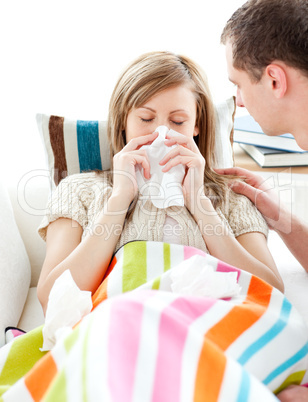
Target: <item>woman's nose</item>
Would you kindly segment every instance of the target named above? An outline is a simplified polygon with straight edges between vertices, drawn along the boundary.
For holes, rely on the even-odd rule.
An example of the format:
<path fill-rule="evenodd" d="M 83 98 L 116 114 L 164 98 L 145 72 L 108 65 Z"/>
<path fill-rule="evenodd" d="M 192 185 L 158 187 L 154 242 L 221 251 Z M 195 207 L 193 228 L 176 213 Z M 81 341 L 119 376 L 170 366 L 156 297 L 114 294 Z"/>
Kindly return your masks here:
<path fill-rule="evenodd" d="M 238 88 L 237 87 L 236 102 L 237 106 L 240 107 L 245 107 L 245 106 L 242 99 L 241 94 Z"/>
<path fill-rule="evenodd" d="M 169 121 L 164 119 L 160 119 L 158 122 L 158 126 L 165 126 L 169 128 L 167 129 L 170 129 L 169 125 Z"/>

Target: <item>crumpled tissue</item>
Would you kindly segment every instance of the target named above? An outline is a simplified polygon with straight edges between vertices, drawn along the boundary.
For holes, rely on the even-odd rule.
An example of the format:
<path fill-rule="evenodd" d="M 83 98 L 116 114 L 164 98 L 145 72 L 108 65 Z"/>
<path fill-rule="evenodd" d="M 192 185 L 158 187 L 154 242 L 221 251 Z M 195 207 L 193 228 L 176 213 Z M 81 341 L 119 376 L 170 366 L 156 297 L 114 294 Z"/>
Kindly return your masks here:
<path fill-rule="evenodd" d="M 46 311 L 45 324 L 43 328 L 43 347 L 39 350 L 44 351 L 48 351 L 52 349 L 58 339 L 66 333 L 86 315 L 91 312 L 92 306 L 91 291 L 82 291 L 76 284 L 69 270 L 66 270 L 62 275 L 57 278 L 51 290 Z"/>
<path fill-rule="evenodd" d="M 216 272 L 213 267 L 208 264 L 206 258 L 199 255 L 196 255 L 184 261 L 172 269 L 170 273 L 171 282 L 171 288 L 172 292 L 181 294 L 216 298 L 217 299 L 234 297 L 239 295 L 241 288 L 237 282 L 237 272 Z"/>
<path fill-rule="evenodd" d="M 149 160 L 151 169 L 150 171 L 151 175 L 150 179 L 145 179 L 140 165 L 136 165 L 136 178 L 140 194 L 142 194 L 144 200 L 150 199 L 154 206 L 158 208 L 166 208 L 172 206 L 184 206 L 184 200 L 182 188 L 182 184 L 185 172 L 185 167 L 182 165 L 175 166 L 167 172 L 162 172 L 163 166 L 159 165 L 159 163 L 164 156 L 172 149 L 177 146 L 175 145 L 169 147 L 164 144 L 167 132 L 171 136 L 183 135 L 172 130 L 165 126 L 159 126 L 156 130 L 159 134 L 158 136 L 151 145 L 145 145 L 140 148 L 146 150 Z"/>

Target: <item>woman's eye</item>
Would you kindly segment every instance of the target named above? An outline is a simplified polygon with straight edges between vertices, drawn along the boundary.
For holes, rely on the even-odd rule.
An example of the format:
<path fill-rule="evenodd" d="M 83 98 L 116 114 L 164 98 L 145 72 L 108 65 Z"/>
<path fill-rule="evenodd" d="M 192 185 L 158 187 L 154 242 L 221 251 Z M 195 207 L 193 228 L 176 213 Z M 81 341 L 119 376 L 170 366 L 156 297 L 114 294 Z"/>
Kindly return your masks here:
<path fill-rule="evenodd" d="M 153 121 L 153 118 L 150 119 L 140 118 L 142 122 L 148 123 Z"/>
<path fill-rule="evenodd" d="M 179 126 L 183 124 L 185 122 L 183 121 L 179 122 L 173 121 L 172 122 L 172 123 Z"/>

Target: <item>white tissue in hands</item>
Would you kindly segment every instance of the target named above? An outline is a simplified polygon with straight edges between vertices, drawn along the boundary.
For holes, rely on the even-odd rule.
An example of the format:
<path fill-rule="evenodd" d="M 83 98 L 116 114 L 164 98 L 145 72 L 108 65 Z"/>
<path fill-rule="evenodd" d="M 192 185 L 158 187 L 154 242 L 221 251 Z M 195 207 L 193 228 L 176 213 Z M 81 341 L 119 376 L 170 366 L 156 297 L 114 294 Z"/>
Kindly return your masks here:
<path fill-rule="evenodd" d="M 218 299 L 237 296 L 241 289 L 237 282 L 237 272 L 217 272 L 206 262 L 206 258 L 198 255 L 196 255 L 184 261 L 172 269 L 170 275 L 172 283 L 171 286 L 171 290 L 175 293 L 189 295 L 218 298 Z"/>
<path fill-rule="evenodd" d="M 182 184 L 185 172 L 185 167 L 182 165 L 173 166 L 168 172 L 162 172 L 163 166 L 159 165 L 159 163 L 165 155 L 177 145 L 168 147 L 164 143 L 167 132 L 171 136 L 183 135 L 172 130 L 170 130 L 165 126 L 159 126 L 155 131 L 159 133 L 158 137 L 153 142 L 151 145 L 144 145 L 139 149 L 145 149 L 149 158 L 151 175 L 150 179 L 145 179 L 140 165 L 136 165 L 136 177 L 139 190 L 143 197 L 145 199 L 149 198 L 155 207 L 160 208 L 166 208 L 172 206 L 184 206 L 184 200 L 182 188 Z"/>
<path fill-rule="evenodd" d="M 91 291 L 81 291 L 75 282 L 69 270 L 66 270 L 61 276 L 57 278 L 51 290 L 46 311 L 45 324 L 43 328 L 43 347 L 39 350 L 44 351 L 51 350 L 55 344 L 59 334 L 72 327 L 76 324 L 86 315 L 91 311 L 92 307 Z"/>

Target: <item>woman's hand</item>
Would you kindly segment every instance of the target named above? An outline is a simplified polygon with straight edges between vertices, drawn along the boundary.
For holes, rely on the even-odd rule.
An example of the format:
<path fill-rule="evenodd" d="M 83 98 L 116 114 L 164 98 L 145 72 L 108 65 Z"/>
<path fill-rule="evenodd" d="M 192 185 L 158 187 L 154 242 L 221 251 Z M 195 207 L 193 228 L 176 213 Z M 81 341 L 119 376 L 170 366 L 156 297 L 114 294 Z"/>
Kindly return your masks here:
<path fill-rule="evenodd" d="M 134 198 L 138 190 L 135 171 L 136 165 L 141 164 L 146 180 L 150 178 L 150 166 L 148 157 L 146 151 L 139 149 L 144 145 L 150 145 L 157 137 L 159 133 L 155 132 L 150 134 L 131 139 L 127 145 L 113 157 L 113 194 L 121 194 L 126 198 L 122 199 L 129 205 Z"/>
<path fill-rule="evenodd" d="M 204 173 L 205 161 L 193 139 L 184 135 L 172 136 L 166 135 L 165 145 L 170 146 L 177 145 L 160 161 L 160 165 L 165 165 L 162 170 L 164 172 L 168 172 L 173 167 L 180 164 L 185 165 L 186 171 L 182 185 L 184 198 L 186 207 L 190 210 L 200 196 L 204 194 Z"/>

